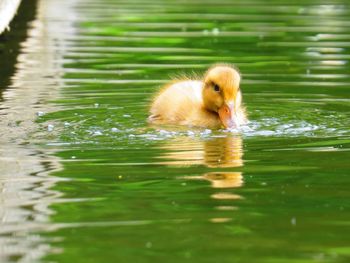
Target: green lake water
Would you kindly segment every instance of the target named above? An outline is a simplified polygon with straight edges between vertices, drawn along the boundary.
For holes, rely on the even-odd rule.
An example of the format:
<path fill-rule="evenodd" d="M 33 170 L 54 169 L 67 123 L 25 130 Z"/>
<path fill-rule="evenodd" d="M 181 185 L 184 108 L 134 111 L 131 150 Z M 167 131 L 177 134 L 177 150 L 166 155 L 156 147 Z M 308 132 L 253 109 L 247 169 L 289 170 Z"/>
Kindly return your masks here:
<path fill-rule="evenodd" d="M 288 262 L 350 262 L 350 56 L 350 2 L 338 0 L 229 1 L 104 0 L 70 1 L 47 0 L 38 2 L 37 18 L 29 24 L 28 38 L 21 46 L 14 74 L 8 77 L 10 84 L 4 87 L 0 107 L 0 123 L 4 130 L 0 138 L 0 168 L 10 163 L 0 179 L 1 224 L 0 237 L 0 262 Z M 172 77 L 181 74 L 202 74 L 211 65 L 218 62 L 234 63 L 242 73 L 241 87 L 250 122 L 239 131 L 211 130 L 186 127 L 154 127 L 147 124 L 148 108 L 155 92 Z"/>

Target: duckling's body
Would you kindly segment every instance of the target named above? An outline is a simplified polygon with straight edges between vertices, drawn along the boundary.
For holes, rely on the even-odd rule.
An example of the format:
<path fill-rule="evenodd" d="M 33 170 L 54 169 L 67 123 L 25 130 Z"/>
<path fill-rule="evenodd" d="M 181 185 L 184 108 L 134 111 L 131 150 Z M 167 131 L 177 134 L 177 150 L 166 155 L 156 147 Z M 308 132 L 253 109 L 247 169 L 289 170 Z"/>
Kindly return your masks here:
<path fill-rule="evenodd" d="M 160 93 L 154 101 L 151 108 L 151 115 L 148 120 L 155 124 L 169 124 L 182 125 L 217 128 L 221 126 L 221 123 L 218 117 L 218 115 L 212 112 L 205 110 L 202 98 L 202 91 L 203 83 L 199 81 L 191 80 L 179 81 L 165 87 Z"/>
<path fill-rule="evenodd" d="M 151 107 L 149 121 L 155 124 L 168 124 L 194 126 L 211 128 L 230 127 L 238 127 L 246 122 L 245 112 L 241 104 L 241 92 L 233 87 L 233 76 L 236 72 L 231 67 L 223 66 L 218 66 L 209 70 L 205 77 L 204 81 L 193 80 L 175 81 L 165 86 L 159 93 L 154 100 Z M 210 74 L 217 71 L 219 68 L 223 71 L 216 76 L 216 80 L 212 80 Z M 232 116 L 226 116 L 228 111 L 232 112 Z M 213 91 L 212 85 L 215 85 L 215 91 Z M 239 78 L 239 75 L 234 76 Z"/>

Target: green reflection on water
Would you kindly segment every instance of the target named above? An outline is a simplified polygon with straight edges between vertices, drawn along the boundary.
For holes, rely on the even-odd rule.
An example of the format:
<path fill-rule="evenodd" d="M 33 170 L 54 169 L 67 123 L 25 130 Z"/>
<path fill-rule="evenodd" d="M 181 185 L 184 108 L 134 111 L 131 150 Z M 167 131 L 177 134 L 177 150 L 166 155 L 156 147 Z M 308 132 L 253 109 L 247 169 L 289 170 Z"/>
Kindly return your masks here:
<path fill-rule="evenodd" d="M 51 223 L 58 229 L 47 233 L 53 247 L 61 249 L 60 253 L 48 255 L 45 260 L 63 262 L 146 262 L 150 261 L 165 262 L 323 262 L 346 262 L 349 257 L 349 231 L 345 227 L 349 218 L 349 92 L 349 4 L 344 1 L 269 1 L 183 1 L 179 2 L 157 1 L 96 1 L 78 2 L 76 7 L 78 15 L 77 30 L 65 52 L 65 71 L 62 97 L 53 102 L 62 109 L 39 118 L 44 132 L 36 136 L 50 147 L 56 148 L 65 168 L 54 175 L 70 179 L 56 184 L 55 189 L 64 194 L 63 201 L 52 205 Z M 235 63 L 241 70 L 243 77 L 242 88 L 251 122 L 241 134 L 170 127 L 149 127 L 146 122 L 148 105 L 154 92 L 171 76 L 193 70 L 200 74 L 212 63 L 220 61 Z M 54 133 L 45 132 L 47 123 L 55 123 Z"/>

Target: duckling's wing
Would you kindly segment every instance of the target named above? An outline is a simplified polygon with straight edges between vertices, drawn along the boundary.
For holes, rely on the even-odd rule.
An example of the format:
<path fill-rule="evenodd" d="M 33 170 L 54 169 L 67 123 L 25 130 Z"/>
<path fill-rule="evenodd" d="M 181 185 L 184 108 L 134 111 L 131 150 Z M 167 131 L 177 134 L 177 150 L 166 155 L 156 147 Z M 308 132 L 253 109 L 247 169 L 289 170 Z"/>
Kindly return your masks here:
<path fill-rule="evenodd" d="M 158 122 L 179 124 L 183 121 L 187 119 L 189 115 L 193 110 L 197 109 L 203 105 L 202 96 L 202 90 L 203 84 L 201 81 L 187 80 L 183 81 L 177 82 L 165 87 L 159 94 L 154 101 L 150 110 L 151 114 L 149 118 L 149 122 Z"/>

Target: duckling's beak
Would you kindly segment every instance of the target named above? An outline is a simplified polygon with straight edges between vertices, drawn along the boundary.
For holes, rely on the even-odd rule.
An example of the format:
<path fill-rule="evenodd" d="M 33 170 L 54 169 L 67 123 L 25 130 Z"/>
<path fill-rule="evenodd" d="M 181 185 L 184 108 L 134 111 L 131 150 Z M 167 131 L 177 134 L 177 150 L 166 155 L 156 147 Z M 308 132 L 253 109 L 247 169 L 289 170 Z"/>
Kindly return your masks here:
<path fill-rule="evenodd" d="M 218 111 L 219 116 L 225 128 L 232 128 L 237 127 L 236 116 L 233 103 L 225 103 Z"/>

